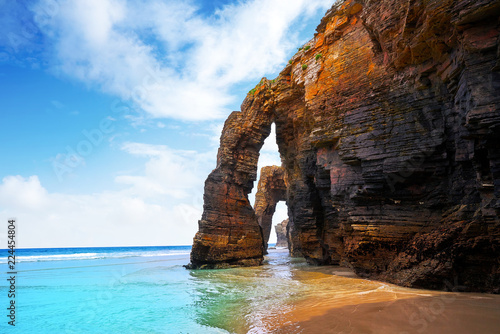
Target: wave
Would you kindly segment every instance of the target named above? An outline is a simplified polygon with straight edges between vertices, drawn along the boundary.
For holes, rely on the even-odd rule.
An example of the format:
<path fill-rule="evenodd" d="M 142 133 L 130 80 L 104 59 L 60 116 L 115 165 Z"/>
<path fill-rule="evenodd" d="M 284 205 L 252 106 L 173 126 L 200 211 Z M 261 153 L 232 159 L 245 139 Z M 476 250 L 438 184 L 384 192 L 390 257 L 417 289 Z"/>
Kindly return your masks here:
<path fill-rule="evenodd" d="M 191 253 L 189 252 L 184 252 L 181 251 L 177 252 L 162 253 L 154 254 L 149 254 L 145 253 L 139 256 L 146 257 L 161 256 L 165 256 L 182 255 L 188 255 Z"/>
<path fill-rule="evenodd" d="M 16 262 L 22 263 L 25 262 L 36 262 L 59 261 L 89 260 L 104 259 L 116 259 L 138 257 L 153 257 L 176 256 L 189 255 L 190 251 L 177 251 L 173 250 L 168 252 L 160 252 L 156 251 L 150 252 L 144 251 L 146 252 L 121 252 L 99 253 L 93 252 L 81 253 L 59 254 L 30 255 L 16 255 Z M 7 257 L 0 259 L 0 263 L 7 263 Z"/>
<path fill-rule="evenodd" d="M 98 258 L 98 253 L 81 253 L 77 254 L 67 254 L 47 255 L 43 255 L 21 256 L 16 257 L 17 261 L 22 262 L 31 262 L 50 261 L 67 260 L 90 259 L 94 259 Z"/>

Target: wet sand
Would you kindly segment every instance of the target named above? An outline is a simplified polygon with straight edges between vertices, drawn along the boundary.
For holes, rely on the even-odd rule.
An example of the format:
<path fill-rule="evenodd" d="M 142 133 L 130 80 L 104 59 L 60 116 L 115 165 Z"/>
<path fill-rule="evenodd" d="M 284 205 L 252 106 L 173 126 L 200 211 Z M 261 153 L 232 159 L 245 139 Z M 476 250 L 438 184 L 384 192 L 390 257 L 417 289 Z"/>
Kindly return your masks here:
<path fill-rule="evenodd" d="M 270 333 L 291 334 L 356 333 L 411 334 L 415 333 L 464 334 L 500 333 L 500 295 L 455 293 L 405 288 L 382 282 L 358 278 L 350 269 L 336 266 L 309 266 L 304 259 L 291 258 L 284 250 L 270 250 L 263 266 L 220 270 L 203 270 L 189 272 L 196 287 L 197 316 L 201 324 L 236 334 L 259 334 Z"/>
<path fill-rule="evenodd" d="M 500 296 L 493 296 L 474 294 L 455 294 L 451 293 L 438 296 L 401 299 L 393 301 L 343 306 L 330 309 L 320 316 L 313 316 L 308 320 L 281 327 L 276 333 L 385 333 L 409 334 L 414 333 L 439 334 L 454 333 L 452 334 L 500 333 Z"/>
<path fill-rule="evenodd" d="M 386 283 L 358 278 L 350 269 L 332 266 L 321 267 L 305 266 L 294 272 L 293 279 L 304 285 L 297 298 L 287 310 L 273 320 L 273 325 L 266 326 L 269 333 L 339 333 L 358 333 L 411 334 L 416 333 L 443 334 L 500 333 L 500 295 L 435 291 L 406 288 Z"/>

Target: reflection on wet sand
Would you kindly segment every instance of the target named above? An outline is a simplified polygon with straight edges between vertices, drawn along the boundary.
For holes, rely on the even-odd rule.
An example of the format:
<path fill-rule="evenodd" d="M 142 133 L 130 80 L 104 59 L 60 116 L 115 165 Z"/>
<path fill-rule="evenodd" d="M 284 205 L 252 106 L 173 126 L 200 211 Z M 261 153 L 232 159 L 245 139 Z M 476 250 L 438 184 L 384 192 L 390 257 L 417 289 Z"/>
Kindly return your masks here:
<path fill-rule="evenodd" d="M 193 271 L 192 275 L 200 293 L 198 308 L 200 322 L 205 325 L 223 328 L 232 333 L 395 333 L 401 334 L 418 333 L 500 333 L 500 296 L 480 294 L 453 293 L 411 289 L 375 281 L 371 281 L 357 278 L 348 268 L 330 266 L 322 267 L 309 266 L 303 260 L 290 258 L 283 250 L 273 250 L 266 259 L 266 263 L 259 267 L 218 270 Z"/>
<path fill-rule="evenodd" d="M 418 333 L 435 334 L 443 334 L 500 333 L 500 298 L 496 296 L 487 297 L 481 295 L 450 294 L 446 296 L 419 297 L 406 299 L 400 299 L 387 302 L 366 303 L 332 308 L 322 315 L 311 317 L 306 321 L 300 321 L 280 328 L 272 332 L 286 334 L 303 333 L 362 333 L 385 334 L 389 333 L 406 334 Z"/>

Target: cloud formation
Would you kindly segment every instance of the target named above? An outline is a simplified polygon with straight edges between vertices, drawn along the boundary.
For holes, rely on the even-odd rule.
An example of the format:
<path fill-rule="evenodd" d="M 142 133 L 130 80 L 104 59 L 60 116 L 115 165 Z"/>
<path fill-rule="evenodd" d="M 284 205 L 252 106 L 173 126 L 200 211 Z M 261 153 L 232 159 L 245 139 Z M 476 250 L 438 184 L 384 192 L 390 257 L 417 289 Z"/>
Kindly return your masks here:
<path fill-rule="evenodd" d="M 43 186 L 36 175 L 25 178 L 21 176 L 6 176 L 0 184 L 0 220 L 5 221 L 10 218 L 17 218 L 19 225 L 19 237 L 20 247 L 49 247 L 167 245 L 190 244 L 197 229 L 197 222 L 201 215 L 204 177 L 208 174 L 214 154 L 198 154 L 193 151 L 178 151 L 162 145 L 150 145 L 138 143 L 129 143 L 123 146 L 123 150 L 133 155 L 147 159 L 144 171 L 138 175 L 123 175 L 116 177 L 115 182 L 124 188 L 116 191 L 105 191 L 87 195 L 50 192 Z M 0 231 L 4 238 L 5 231 Z"/>
<path fill-rule="evenodd" d="M 32 176 L 5 176 L 0 183 L 0 221 L 15 216 L 20 224 L 20 247 L 100 246 L 190 244 L 196 230 L 203 203 L 203 182 L 215 164 L 216 148 L 222 126 L 220 122 L 240 100 L 238 88 L 252 82 L 256 83 L 265 73 L 276 73 L 288 61 L 287 57 L 299 42 L 299 31 L 315 17 L 324 13 L 332 5 L 332 0 L 242 0 L 220 8 L 212 13 L 202 11 L 197 0 L 36 0 L 28 3 L 3 1 L 5 11 L 0 25 L 6 32 L 0 39 L 0 46 L 9 46 L 0 55 L 0 60 L 25 53 L 27 61 L 62 76 L 73 78 L 89 86 L 116 96 L 121 100 L 117 107 L 126 114 L 133 105 L 138 112 L 124 117 L 133 125 L 142 124 L 144 114 L 154 118 L 170 118 L 188 121 L 216 120 L 212 124 L 217 135 L 208 139 L 209 152 L 177 150 L 170 146 L 128 142 L 120 145 L 122 150 L 144 162 L 143 171 L 122 173 L 114 178 L 116 189 L 88 194 L 67 194 L 50 190 L 43 182 L 43 175 L 34 171 Z M 261 152 L 259 167 L 280 164 L 273 132 Z M 168 128 L 168 122 L 148 119 L 146 123 Z M 65 107 L 58 101 L 52 100 L 53 107 Z M 68 153 L 58 158 L 65 160 L 72 156 Z M 284 216 L 286 210 L 280 209 L 277 216 Z M 9 14 L 20 11 L 21 16 Z M 85 163 L 83 159 L 73 163 Z"/>
<path fill-rule="evenodd" d="M 143 176 L 135 176 L 125 175 L 116 177 L 115 182 L 131 186 L 127 191 L 130 195 L 138 195 L 145 198 L 154 198 L 158 196 L 168 195 L 178 199 L 184 199 L 190 196 L 190 191 L 198 188 L 202 190 L 205 174 L 208 174 L 207 169 L 202 167 L 206 166 L 206 162 L 212 160 L 215 156 L 215 152 L 201 153 L 194 151 L 175 150 L 163 145 L 152 145 L 137 143 L 125 143 L 121 149 L 133 155 L 145 157 L 149 158 L 145 165 L 145 171 Z"/>
<path fill-rule="evenodd" d="M 331 6 L 331 0 L 256 0 L 240 2 L 226 6 L 209 15 L 201 12 L 195 1 L 66 0 L 42 0 L 32 7 L 36 23 L 46 38 L 53 61 L 51 65 L 53 70 L 98 87 L 125 100 L 130 100 L 152 117 L 167 117 L 186 120 L 206 120 L 220 118 L 229 112 L 228 105 L 236 100 L 230 88 L 239 83 L 258 80 L 262 74 L 277 71 L 287 61 L 286 56 L 298 42 L 297 27 L 301 27 L 318 12 L 322 13 Z"/>
<path fill-rule="evenodd" d="M 90 194 L 67 194 L 48 191 L 41 183 L 38 176 L 23 177 L 18 175 L 5 177 L 0 183 L 0 220 L 5 221 L 10 218 L 17 218 L 20 225 L 19 234 L 20 247 L 78 247 L 101 246 L 165 245 L 190 244 L 197 229 L 197 222 L 201 217 L 203 205 L 203 186 L 206 177 L 215 165 L 216 149 L 204 152 L 176 150 L 164 145 L 156 145 L 128 142 L 120 148 L 131 155 L 145 160 L 144 170 L 133 173 L 128 173 L 116 176 L 114 180 L 119 190 L 101 192 Z M 259 159 L 259 168 L 268 165 L 280 165 L 273 125 L 272 133 L 266 140 Z M 273 221 L 277 223 L 287 218 L 285 205 L 278 208 Z M 256 181 L 253 193 L 249 196 L 253 204 L 257 183 Z M 4 231 L 0 231 L 0 237 L 6 237 Z"/>

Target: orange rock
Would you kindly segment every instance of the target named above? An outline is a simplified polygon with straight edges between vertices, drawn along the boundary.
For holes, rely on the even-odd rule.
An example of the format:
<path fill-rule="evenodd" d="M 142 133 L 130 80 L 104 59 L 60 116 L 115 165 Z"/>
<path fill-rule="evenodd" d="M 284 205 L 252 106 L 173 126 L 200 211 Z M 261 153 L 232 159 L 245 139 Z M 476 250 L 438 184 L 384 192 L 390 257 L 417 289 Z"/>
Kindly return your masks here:
<path fill-rule="evenodd" d="M 500 64 L 498 14 L 500 7 L 499 1 L 445 0 L 400 0 L 356 1 L 350 0 L 331 8 L 321 21 L 310 51 L 295 57 L 292 65 L 288 65 L 273 83 L 263 79 L 242 103 L 241 111 L 230 114 L 223 130 L 216 168 L 205 182 L 204 212 L 193 245 L 191 259 L 193 267 L 218 267 L 259 264 L 262 259 L 274 202 L 283 198 L 283 187 L 269 181 L 261 187 L 269 192 L 252 209 L 247 197 L 256 178 L 258 153 L 274 121 L 283 167 L 279 168 L 286 177 L 286 199 L 289 211 L 288 236 L 292 255 L 302 255 L 312 264 L 347 264 L 360 274 L 407 286 L 441 289 L 445 281 L 455 281 L 473 291 L 499 292 L 500 274 L 498 263 L 500 256 L 500 101 L 498 93 Z M 281 190 L 279 195 L 271 195 L 274 188 Z"/>
<path fill-rule="evenodd" d="M 363 8 L 363 5 L 359 4 L 360 3 L 356 3 L 352 5 L 349 11 L 349 15 L 355 15 L 359 13 Z"/>

